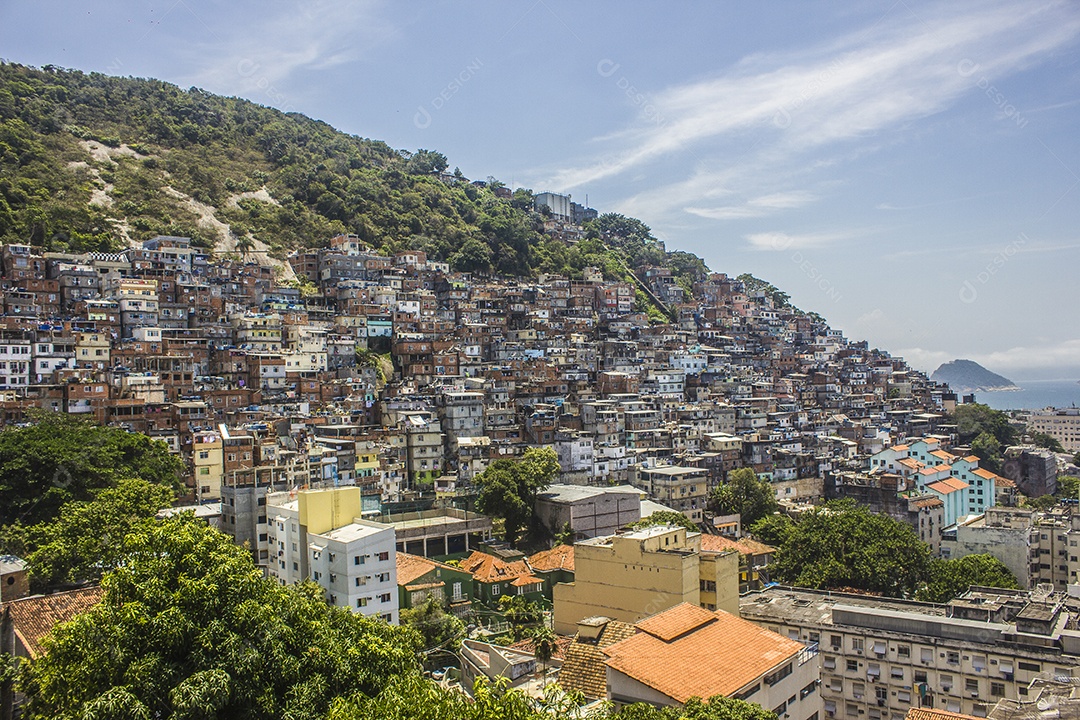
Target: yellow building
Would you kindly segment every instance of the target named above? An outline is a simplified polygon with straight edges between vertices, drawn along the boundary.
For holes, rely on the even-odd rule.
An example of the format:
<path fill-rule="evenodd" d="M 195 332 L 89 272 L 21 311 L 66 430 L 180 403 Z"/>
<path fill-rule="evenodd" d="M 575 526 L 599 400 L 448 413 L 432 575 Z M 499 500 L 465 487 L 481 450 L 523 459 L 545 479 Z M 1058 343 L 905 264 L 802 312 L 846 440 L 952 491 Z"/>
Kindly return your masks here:
<path fill-rule="evenodd" d="M 199 501 L 221 497 L 221 488 L 224 471 L 223 445 L 221 436 L 215 432 L 197 434 L 193 440 L 193 451 L 192 455 L 194 476 L 194 484 L 196 496 Z"/>
<path fill-rule="evenodd" d="M 111 367 L 111 343 L 109 334 L 98 332 L 80 332 L 77 337 L 76 344 L 76 366 L 82 368 L 105 369 Z"/>
<path fill-rule="evenodd" d="M 631 623 L 685 602 L 695 605 L 707 604 L 717 609 L 738 613 L 738 554 L 734 552 L 701 553 L 700 534 L 672 526 L 654 526 L 621 535 L 593 538 L 575 544 L 575 582 L 556 585 L 553 590 L 555 631 L 562 634 L 574 634 L 579 621 L 586 617 L 600 616 Z"/>

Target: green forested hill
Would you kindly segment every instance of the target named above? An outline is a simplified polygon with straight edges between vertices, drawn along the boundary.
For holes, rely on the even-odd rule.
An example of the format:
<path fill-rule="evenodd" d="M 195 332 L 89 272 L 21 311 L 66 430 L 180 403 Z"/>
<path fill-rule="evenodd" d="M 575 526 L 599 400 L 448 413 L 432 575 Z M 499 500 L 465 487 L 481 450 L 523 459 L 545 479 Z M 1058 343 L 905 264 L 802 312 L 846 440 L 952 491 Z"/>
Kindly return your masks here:
<path fill-rule="evenodd" d="M 527 275 L 545 271 L 576 275 L 587 265 L 601 265 L 609 276 L 622 276 L 622 263 L 670 262 L 685 285 L 706 269 L 701 260 L 686 253 L 668 253 L 641 221 L 617 215 L 605 215 L 590 228 L 590 239 L 570 247 L 543 234 L 543 216 L 532 210 L 532 192 L 518 189 L 511 198 L 497 198 L 492 188 L 440 181 L 433 172 L 446 168 L 446 158 L 434 151 L 397 152 L 384 143 L 348 135 L 311 118 L 153 80 L 122 78 L 50 67 L 39 69 L 0 63 L 0 241 L 30 243 L 50 250 L 110 250 L 160 234 L 186 235 L 203 247 L 224 251 L 253 248 L 278 258 L 297 248 L 320 246 L 336 233 L 353 233 L 382 250 L 421 249 L 461 270 Z"/>

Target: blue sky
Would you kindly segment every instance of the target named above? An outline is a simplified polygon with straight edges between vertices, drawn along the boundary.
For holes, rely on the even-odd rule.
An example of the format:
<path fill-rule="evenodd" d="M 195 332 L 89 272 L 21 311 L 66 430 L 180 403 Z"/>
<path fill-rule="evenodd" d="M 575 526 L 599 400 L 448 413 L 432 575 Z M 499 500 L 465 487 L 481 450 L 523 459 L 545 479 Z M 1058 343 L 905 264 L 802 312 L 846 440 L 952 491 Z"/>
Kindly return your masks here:
<path fill-rule="evenodd" d="M 1080 377 L 1080 42 L 1080 7 L 1074 2 L 963 2 L 578 3 L 547 0 L 516 2 L 207 2 L 200 0 L 45 2 L 0 5 L 0 55 L 9 61 L 157 78 L 303 113 L 346 131 L 408 149 L 438 149 L 471 178 L 494 176 L 509 184 L 568 193 L 596 208 L 640 217 L 672 248 L 697 252 L 716 272 L 752 272 L 782 287 L 802 308 L 817 311 L 853 338 L 866 339 L 928 371 L 944 360 L 967 356 L 1013 378 Z"/>

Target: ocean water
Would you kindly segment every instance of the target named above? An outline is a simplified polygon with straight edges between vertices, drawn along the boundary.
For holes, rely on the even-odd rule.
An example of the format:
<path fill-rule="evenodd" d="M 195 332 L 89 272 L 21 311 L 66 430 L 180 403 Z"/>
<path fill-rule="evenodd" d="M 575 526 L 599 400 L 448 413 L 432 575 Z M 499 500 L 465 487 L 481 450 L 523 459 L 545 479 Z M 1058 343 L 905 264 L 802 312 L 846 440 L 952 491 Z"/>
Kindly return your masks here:
<path fill-rule="evenodd" d="M 998 410 L 1040 409 L 1047 407 L 1067 407 L 1080 406 L 1080 383 L 1076 379 L 1066 380 L 1014 381 L 1021 389 L 1017 391 L 983 392 L 975 392 L 977 401 Z"/>

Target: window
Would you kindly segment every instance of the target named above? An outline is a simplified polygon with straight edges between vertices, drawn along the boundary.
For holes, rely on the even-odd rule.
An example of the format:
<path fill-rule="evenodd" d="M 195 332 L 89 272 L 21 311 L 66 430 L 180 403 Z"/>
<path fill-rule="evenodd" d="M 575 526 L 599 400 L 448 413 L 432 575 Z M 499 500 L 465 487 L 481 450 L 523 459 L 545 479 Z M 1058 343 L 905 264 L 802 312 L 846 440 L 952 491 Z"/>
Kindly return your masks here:
<path fill-rule="evenodd" d="M 862 638 L 851 638 L 851 650 L 858 652 L 862 652 L 864 648 L 864 642 Z"/>
<path fill-rule="evenodd" d="M 800 700 L 804 699 L 815 692 L 817 687 L 817 681 L 812 681 L 801 689 L 799 697 Z"/>
<path fill-rule="evenodd" d="M 492 586 L 491 594 L 495 596 L 499 595 L 501 592 L 501 587 L 497 584 L 496 584 Z"/>
<path fill-rule="evenodd" d="M 858 662 L 853 659 L 848 659 L 846 662 L 846 670 L 849 672 L 858 672 Z"/>
<path fill-rule="evenodd" d="M 1041 672 L 1041 665 L 1037 663 L 1033 663 L 1021 661 L 1018 664 L 1019 669 L 1032 672 Z"/>
<path fill-rule="evenodd" d="M 793 667 L 791 663 L 787 663 L 784 667 L 765 676 L 763 679 L 765 683 L 771 686 L 775 684 L 792 673 Z"/>
<path fill-rule="evenodd" d="M 904 645 L 898 645 L 897 648 L 897 657 L 901 659 L 906 659 L 910 658 L 910 646 Z"/>
<path fill-rule="evenodd" d="M 948 664 L 956 665 L 959 664 L 959 652 L 947 652 L 946 656 L 946 660 Z"/>
<path fill-rule="evenodd" d="M 834 649 L 839 650 L 842 645 L 842 640 L 841 636 L 837 635 L 830 635 L 830 643 Z"/>
<path fill-rule="evenodd" d="M 385 561 L 389 560 L 389 552 L 385 551 L 383 552 L 378 553 L 378 560 L 381 561 Z"/>
<path fill-rule="evenodd" d="M 967 678 L 965 681 L 965 690 L 970 693 L 978 694 L 979 690 L 979 686 L 978 679 L 974 678 Z"/>
<path fill-rule="evenodd" d="M 993 697 L 1005 697 L 1005 687 L 1004 683 L 998 682 L 990 682 L 990 695 Z"/>
<path fill-rule="evenodd" d="M 379 595 L 379 601 L 383 603 L 390 602 L 391 598 L 391 593 L 384 593 Z"/>
<path fill-rule="evenodd" d="M 932 649 L 928 648 L 921 648 L 921 661 L 926 664 L 932 662 L 933 658 L 933 653 Z"/>
<path fill-rule="evenodd" d="M 361 598 L 358 598 L 355 605 L 359 608 L 367 607 L 369 599 L 370 598 L 365 597 Z"/>

